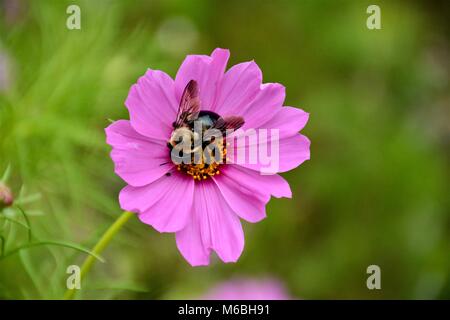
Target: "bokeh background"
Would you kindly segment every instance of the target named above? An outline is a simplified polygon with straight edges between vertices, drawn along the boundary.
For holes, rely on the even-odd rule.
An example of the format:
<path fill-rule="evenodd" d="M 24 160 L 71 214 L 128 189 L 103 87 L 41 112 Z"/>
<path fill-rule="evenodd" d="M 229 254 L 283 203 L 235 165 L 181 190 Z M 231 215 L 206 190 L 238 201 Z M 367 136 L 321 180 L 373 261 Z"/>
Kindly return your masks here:
<path fill-rule="evenodd" d="M 64 295 L 68 264 L 81 264 L 86 255 L 80 248 L 90 248 L 120 213 L 117 196 L 124 184 L 114 173 L 103 129 L 109 124 L 108 119 L 128 118 L 124 103 L 129 88 L 147 68 L 161 69 L 173 76 L 187 53 L 209 54 L 216 46 L 231 49 L 230 64 L 255 59 L 263 71 L 265 82 L 280 82 L 287 87 L 287 105 L 300 107 L 312 115 L 304 133 L 312 140 L 312 159 L 285 176 L 293 188 L 293 199 L 273 199 L 268 206 L 268 218 L 255 225 L 244 223 L 246 244 L 242 257 L 236 264 L 223 264 L 215 258 L 209 267 L 191 268 L 179 254 L 172 234 L 161 234 L 132 218 L 103 254 L 107 263 L 97 263 L 87 277 L 78 298 L 165 299 L 200 297 L 217 284 L 235 278 L 278 279 L 293 298 L 314 298 L 411 299 L 450 298 L 450 183 L 449 6 L 447 1 L 315 1 L 185 1 L 181 0 L 149 1 L 50 1 L 0 0 L 0 175 L 9 170 L 8 184 L 23 212 L 16 205 L 0 212 L 0 234 L 5 246 L 0 262 L 0 299 L 60 299 Z M 368 30 L 366 7 L 376 3 L 381 7 L 382 30 Z M 366 268 L 373 263 L 381 267 L 382 290 L 368 290 Z M 66 9 L 72 3 L 81 7 L 81 30 L 68 30 Z"/>

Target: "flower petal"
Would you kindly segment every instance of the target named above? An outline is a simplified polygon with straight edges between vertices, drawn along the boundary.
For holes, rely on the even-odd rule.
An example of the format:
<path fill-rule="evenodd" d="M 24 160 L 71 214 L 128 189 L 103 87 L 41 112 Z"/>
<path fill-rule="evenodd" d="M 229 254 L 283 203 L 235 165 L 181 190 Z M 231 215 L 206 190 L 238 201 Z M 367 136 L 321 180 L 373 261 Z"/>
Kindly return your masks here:
<path fill-rule="evenodd" d="M 300 130 L 304 128 L 309 118 L 309 114 L 302 110 L 297 108 L 291 107 L 283 107 L 278 109 L 278 110 L 271 119 L 259 125 L 258 128 L 273 129 L 279 129 L 279 137 L 282 138 L 288 137 L 297 134 Z"/>
<path fill-rule="evenodd" d="M 262 73 L 259 66 L 253 61 L 236 64 L 226 72 L 220 84 L 220 90 L 214 107 L 212 110 L 223 116 L 230 115 L 240 115 L 248 108 L 259 92 L 262 81 Z"/>
<path fill-rule="evenodd" d="M 227 202 L 237 215 L 247 221 L 253 223 L 260 221 L 266 217 L 265 208 L 271 196 L 279 198 L 284 197 L 290 198 L 292 194 L 288 183 L 280 175 L 262 175 L 256 171 L 235 165 L 227 165 L 222 170 L 221 175 L 214 177 L 214 179 Z"/>
<path fill-rule="evenodd" d="M 193 179 L 182 175 L 175 171 L 169 176 L 164 176 L 149 185 L 141 187 L 137 187 L 127 186 L 120 192 L 119 201 L 123 210 L 137 212 L 141 221 L 152 226 L 159 232 L 175 232 L 184 228 L 191 213 L 193 200 L 194 187 L 194 183 Z"/>
<path fill-rule="evenodd" d="M 310 159 L 310 140 L 306 136 L 299 134 L 286 138 L 282 138 L 280 141 L 280 163 L 279 172 L 286 172 L 291 170 L 295 168 L 301 164 L 305 161 Z"/>
<path fill-rule="evenodd" d="M 284 178 L 279 175 L 262 175 L 259 173 L 249 169 L 236 165 L 231 164 L 224 167 L 221 176 L 217 176 L 216 178 L 219 182 L 220 177 L 225 176 L 240 184 L 240 186 L 251 192 L 251 194 L 257 195 L 272 196 L 276 198 L 292 198 L 292 193 L 289 184 Z"/>
<path fill-rule="evenodd" d="M 280 137 L 279 132 L 254 130 L 239 130 L 229 136 L 227 141 L 233 145 L 227 148 L 227 161 L 268 175 L 291 170 L 310 158 L 310 142 L 308 138 L 300 134 L 284 137 Z"/>
<path fill-rule="evenodd" d="M 202 226 L 204 214 L 196 209 L 195 204 L 190 217 L 184 229 L 176 233 L 176 243 L 179 250 L 182 255 L 191 266 L 202 266 L 209 265 L 211 249 L 206 245 L 204 243 L 202 237 L 202 230 L 207 228 L 207 226 Z"/>
<path fill-rule="evenodd" d="M 135 186 L 142 186 L 151 183 L 165 174 L 174 165 L 170 161 L 168 150 L 166 146 L 158 140 L 153 140 L 138 133 L 132 128 L 129 121 L 125 120 L 120 120 L 113 123 L 105 129 L 107 139 L 107 143 L 113 147 L 111 154 L 115 167 L 115 173 L 129 184 Z"/>
<path fill-rule="evenodd" d="M 254 100 L 250 104 L 246 110 L 242 110 L 241 116 L 245 119 L 245 124 L 243 128 L 259 128 L 264 123 L 274 117 L 276 113 L 280 111 L 283 105 L 285 98 L 285 87 L 278 83 L 267 83 L 261 85 L 258 93 Z"/>
<path fill-rule="evenodd" d="M 240 220 L 227 203 L 213 181 L 204 181 L 196 184 L 196 190 L 194 196 L 194 204 L 190 220 L 187 225 L 186 228 L 176 233 L 176 239 L 177 245 L 181 253 L 188 262 L 193 266 L 209 264 L 209 254 L 213 249 L 223 262 L 236 262 L 242 252 L 244 245 L 244 236 Z"/>
<path fill-rule="evenodd" d="M 224 49 L 217 48 L 212 52 L 211 56 L 201 55 L 188 55 L 180 67 L 176 76 L 175 81 L 178 102 L 181 98 L 182 92 L 190 80 L 194 80 L 198 83 L 201 102 L 201 108 L 204 110 L 211 110 L 217 95 L 218 87 L 224 73 L 229 56 L 229 51 Z"/>
<path fill-rule="evenodd" d="M 174 81 L 165 73 L 161 71 L 149 69 L 144 76 L 140 77 L 137 83 L 132 86 L 125 103 L 129 111 L 131 124 L 136 131 L 145 136 L 156 139 L 165 140 L 169 138 L 172 130 L 172 123 L 175 119 L 178 108 L 178 103 L 175 94 L 175 88 Z"/>

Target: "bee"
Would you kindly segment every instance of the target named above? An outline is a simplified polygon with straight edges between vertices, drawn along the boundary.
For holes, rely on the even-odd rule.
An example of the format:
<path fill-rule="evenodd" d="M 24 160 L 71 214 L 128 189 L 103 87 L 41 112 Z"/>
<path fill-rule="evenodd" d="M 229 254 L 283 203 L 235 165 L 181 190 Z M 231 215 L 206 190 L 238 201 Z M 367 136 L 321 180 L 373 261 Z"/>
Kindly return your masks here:
<path fill-rule="evenodd" d="M 202 157 L 200 165 L 208 165 L 213 157 L 215 159 L 223 158 L 226 152 L 225 147 L 225 136 L 227 132 L 233 131 L 238 129 L 244 125 L 244 119 L 239 116 L 227 116 L 223 117 L 212 111 L 200 110 L 200 102 L 198 85 L 195 80 L 190 80 L 184 90 L 180 102 L 176 118 L 172 125 L 174 129 L 168 142 L 167 145 L 170 150 L 176 149 L 180 159 L 173 159 L 180 163 L 181 158 L 189 155 L 193 158 L 195 154 L 201 151 Z M 191 145 L 186 148 L 186 145 L 182 146 L 182 141 L 191 141 Z M 215 133 L 219 132 L 221 134 L 218 138 Z M 210 152 L 205 153 L 204 150 L 210 150 Z M 221 154 L 216 154 L 218 149 Z M 204 159 L 205 157 L 210 159 Z"/>

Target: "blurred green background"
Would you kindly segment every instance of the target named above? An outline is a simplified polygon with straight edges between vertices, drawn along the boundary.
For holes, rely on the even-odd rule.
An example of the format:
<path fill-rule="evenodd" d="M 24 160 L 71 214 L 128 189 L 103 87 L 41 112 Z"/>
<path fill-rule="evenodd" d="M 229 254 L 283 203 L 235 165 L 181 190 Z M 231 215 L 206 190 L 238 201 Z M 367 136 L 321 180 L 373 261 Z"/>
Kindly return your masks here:
<path fill-rule="evenodd" d="M 280 82 L 287 87 L 286 105 L 297 106 L 312 114 L 304 133 L 312 140 L 311 161 L 284 175 L 293 188 L 293 199 L 273 199 L 268 206 L 268 218 L 255 225 L 244 223 L 246 246 L 237 264 L 224 264 L 214 259 L 209 267 L 191 268 L 177 251 L 173 234 L 161 234 L 134 219 L 129 222 L 103 254 L 107 263 L 97 263 L 84 283 L 80 298 L 165 299 L 198 297 L 217 283 L 236 277 L 273 277 L 281 280 L 292 296 L 307 299 L 316 298 L 409 299 L 450 298 L 450 179 L 449 6 L 447 1 L 243 1 L 118 1 L 48 1 L 0 0 L 0 177 L 10 164 L 9 184 L 26 216 L 16 206 L 0 212 L 0 233 L 4 240 L 7 256 L 0 258 L 0 299 L 62 298 L 65 289 L 67 265 L 81 264 L 86 255 L 78 250 L 60 246 L 69 242 L 89 249 L 120 213 L 117 196 L 124 183 L 114 173 L 103 129 L 109 124 L 108 119 L 129 118 L 123 104 L 130 86 L 149 68 L 164 70 L 173 76 L 187 53 L 209 54 L 215 47 L 230 48 L 230 64 L 255 59 L 263 71 L 265 82 Z M 382 290 L 368 290 L 366 286 L 366 267 L 372 264 L 381 266 Z M 376 3 L 381 7 L 382 30 L 366 29 L 367 6 Z M 81 30 L 68 30 L 66 9 L 72 3 L 81 7 Z M 44 245 L 26 248 L 29 237 L 26 218 L 30 221 L 33 241 L 54 241 L 62 245 Z"/>

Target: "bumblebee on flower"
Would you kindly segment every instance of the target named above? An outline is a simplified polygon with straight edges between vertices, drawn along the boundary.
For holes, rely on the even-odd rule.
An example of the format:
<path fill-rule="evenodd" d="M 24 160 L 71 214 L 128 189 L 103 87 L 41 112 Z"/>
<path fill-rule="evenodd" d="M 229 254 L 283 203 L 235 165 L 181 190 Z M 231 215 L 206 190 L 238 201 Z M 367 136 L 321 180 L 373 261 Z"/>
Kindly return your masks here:
<path fill-rule="evenodd" d="M 186 260 L 193 266 L 209 264 L 211 251 L 215 251 L 223 262 L 236 262 L 244 248 L 244 237 L 240 219 L 254 223 L 266 218 L 265 207 L 271 197 L 292 197 L 289 185 L 278 173 L 293 169 L 309 158 L 309 139 L 298 133 L 308 122 L 308 114 L 300 109 L 283 106 L 286 91 L 280 84 L 272 83 L 263 84 L 261 71 L 254 61 L 237 64 L 225 72 L 230 51 L 216 48 L 211 55 L 191 55 L 186 57 L 174 80 L 162 71 L 150 70 L 133 85 L 125 102 L 130 114 L 130 120 L 118 120 L 106 129 L 107 141 L 112 147 L 111 156 L 115 164 L 115 171 L 128 185 L 120 192 L 119 199 L 122 208 L 136 213 L 141 221 L 152 226 L 160 232 L 175 232 L 177 247 Z M 234 161 L 236 151 L 247 154 L 251 152 L 252 144 L 265 145 L 271 144 L 276 141 L 278 148 L 279 166 L 271 175 L 263 174 L 265 164 L 261 161 Z M 252 142 L 237 146 L 229 142 L 247 129 L 276 129 L 277 135 L 255 133 L 256 139 Z"/>
<path fill-rule="evenodd" d="M 171 152 L 171 159 L 173 163 L 177 165 L 177 169 L 192 176 L 196 180 L 203 180 L 220 173 L 219 169 L 219 165 L 226 162 L 226 140 L 224 136 L 241 127 L 244 123 L 243 118 L 234 116 L 222 117 L 212 111 L 200 110 L 200 101 L 198 91 L 198 83 L 194 80 L 190 80 L 183 93 L 178 111 L 176 120 L 172 125 L 174 129 L 167 144 Z"/>

